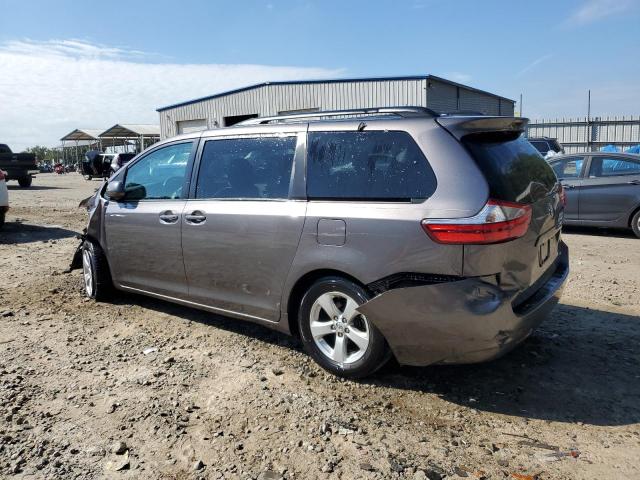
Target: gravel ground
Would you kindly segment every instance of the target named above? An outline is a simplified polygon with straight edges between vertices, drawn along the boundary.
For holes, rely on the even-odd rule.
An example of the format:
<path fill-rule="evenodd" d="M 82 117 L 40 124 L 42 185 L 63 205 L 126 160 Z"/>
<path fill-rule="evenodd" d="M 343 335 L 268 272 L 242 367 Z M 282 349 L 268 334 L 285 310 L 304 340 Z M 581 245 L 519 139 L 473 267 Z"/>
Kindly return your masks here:
<path fill-rule="evenodd" d="M 368 381 L 344 381 L 325 374 L 302 351 L 298 341 L 257 326 L 138 296 L 121 294 L 113 304 L 99 304 L 82 298 L 80 271 L 65 273 L 87 215 L 76 204 L 99 186 L 99 181 L 85 181 L 78 175 L 42 174 L 27 191 L 10 186 L 11 209 L 0 242 L 0 478 L 155 478 L 324 479 L 391 478 L 426 479 L 455 478 L 575 479 L 640 478 L 640 241 L 623 232 L 572 229 L 563 235 L 571 250 L 572 272 L 562 303 L 526 343 L 501 360 L 474 366 L 406 368 L 391 363 Z"/>

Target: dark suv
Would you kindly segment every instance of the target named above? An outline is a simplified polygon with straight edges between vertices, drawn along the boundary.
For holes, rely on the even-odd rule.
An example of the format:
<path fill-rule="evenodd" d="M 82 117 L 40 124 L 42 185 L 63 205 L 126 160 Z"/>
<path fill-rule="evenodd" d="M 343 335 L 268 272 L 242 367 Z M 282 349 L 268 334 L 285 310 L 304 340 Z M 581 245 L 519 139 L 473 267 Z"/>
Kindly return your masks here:
<path fill-rule="evenodd" d="M 564 205 L 562 189 L 551 168 L 523 136 L 526 118 L 439 115 L 417 106 L 306 114 L 249 120 L 233 127 L 183 135 L 158 143 L 127 164 L 88 202 L 90 217 L 82 254 L 86 295 L 101 300 L 108 297 L 111 286 L 258 323 L 288 333 L 299 334 L 308 352 L 323 367 L 339 375 L 355 377 L 371 374 L 393 354 L 400 363 L 410 365 L 478 362 L 498 357 L 525 339 L 557 303 L 568 272 L 568 252 L 560 233 Z"/>
<path fill-rule="evenodd" d="M 542 156 L 546 157 L 557 154 L 563 154 L 564 150 L 563 146 L 555 138 L 543 137 L 536 137 L 532 138 L 529 138 L 529 142 L 540 152 Z"/>

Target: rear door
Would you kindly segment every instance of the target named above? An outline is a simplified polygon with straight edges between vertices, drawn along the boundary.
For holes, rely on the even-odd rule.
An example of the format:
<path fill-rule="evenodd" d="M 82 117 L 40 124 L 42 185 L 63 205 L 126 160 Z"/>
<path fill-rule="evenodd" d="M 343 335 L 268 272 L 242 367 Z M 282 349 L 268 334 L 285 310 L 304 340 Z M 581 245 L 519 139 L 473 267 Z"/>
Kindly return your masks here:
<path fill-rule="evenodd" d="M 560 160 L 551 161 L 550 163 L 557 177 L 561 182 L 565 189 L 567 201 L 565 208 L 564 219 L 571 220 L 575 221 L 579 219 L 580 195 L 580 191 L 583 183 L 582 178 L 582 173 L 586 164 L 584 156 L 577 156 L 573 157 L 567 157 Z"/>
<path fill-rule="evenodd" d="M 608 223 L 623 227 L 627 226 L 630 214 L 640 203 L 640 158 L 636 159 L 628 156 L 602 155 L 592 155 L 588 175 L 585 175 L 580 195 L 580 219 L 587 222 Z"/>
<path fill-rule="evenodd" d="M 293 132 L 289 126 L 286 133 L 210 138 L 202 143 L 196 182 L 186 206 L 183 222 L 182 243 L 190 300 L 216 309 L 224 313 L 234 313 L 250 319 L 278 321 L 283 287 L 298 246 L 305 218 L 306 201 L 292 198 L 292 181 L 296 171 L 303 173 L 303 169 L 293 167 L 304 160 L 304 129 Z"/>

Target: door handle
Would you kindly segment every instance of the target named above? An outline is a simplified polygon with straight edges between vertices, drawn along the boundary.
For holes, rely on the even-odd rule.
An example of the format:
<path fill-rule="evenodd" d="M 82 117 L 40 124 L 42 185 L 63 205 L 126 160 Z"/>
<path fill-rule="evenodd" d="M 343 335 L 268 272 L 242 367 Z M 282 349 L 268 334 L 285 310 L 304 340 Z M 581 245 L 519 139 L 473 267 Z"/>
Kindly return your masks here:
<path fill-rule="evenodd" d="M 201 211 L 198 210 L 194 211 L 189 214 L 185 215 L 185 222 L 189 224 L 193 224 L 196 225 L 205 223 L 206 219 L 206 215 Z"/>
<path fill-rule="evenodd" d="M 159 216 L 160 223 L 167 224 L 176 224 L 179 218 L 179 215 L 174 212 L 170 210 L 167 210 L 160 213 Z"/>
<path fill-rule="evenodd" d="M 640 185 L 640 180 L 632 180 L 627 182 L 629 184 L 637 185 Z"/>

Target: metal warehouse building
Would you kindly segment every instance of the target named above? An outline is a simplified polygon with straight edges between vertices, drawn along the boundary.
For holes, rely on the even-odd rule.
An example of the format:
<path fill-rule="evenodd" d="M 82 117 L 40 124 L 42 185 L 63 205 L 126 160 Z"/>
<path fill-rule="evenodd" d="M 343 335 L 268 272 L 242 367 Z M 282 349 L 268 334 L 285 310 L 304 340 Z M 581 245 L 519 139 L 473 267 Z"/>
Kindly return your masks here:
<path fill-rule="evenodd" d="M 183 133 L 232 125 L 248 118 L 286 114 L 345 109 L 398 106 L 424 106 L 439 112 L 462 110 L 471 110 L 490 115 L 514 115 L 514 100 L 431 75 L 405 77 L 273 82 L 263 83 L 159 108 L 161 139 Z"/>

